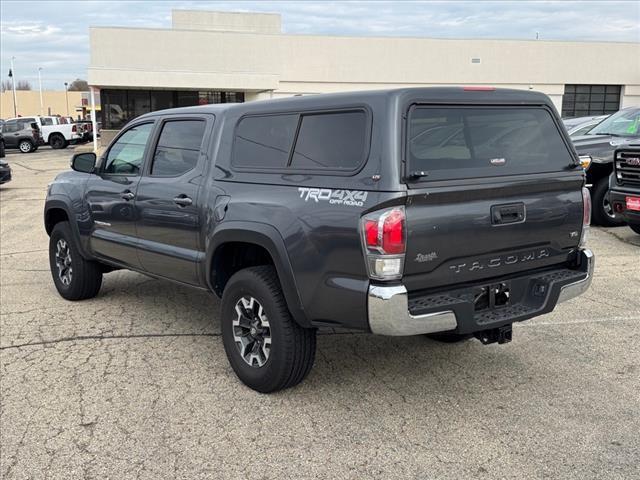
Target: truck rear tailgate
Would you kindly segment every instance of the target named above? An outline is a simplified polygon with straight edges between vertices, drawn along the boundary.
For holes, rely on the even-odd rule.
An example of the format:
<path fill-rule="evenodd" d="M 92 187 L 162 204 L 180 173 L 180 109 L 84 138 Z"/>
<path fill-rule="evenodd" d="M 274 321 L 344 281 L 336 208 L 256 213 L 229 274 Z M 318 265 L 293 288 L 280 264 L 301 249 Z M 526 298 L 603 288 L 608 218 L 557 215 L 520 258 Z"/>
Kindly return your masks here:
<path fill-rule="evenodd" d="M 407 231 L 407 247 L 403 281 L 409 290 L 420 290 L 481 281 L 565 262 L 578 245 L 582 231 L 583 205 L 581 188 L 584 182 L 582 171 L 574 167 L 573 156 L 552 112 L 543 107 L 504 107 L 416 106 L 410 111 L 409 136 L 407 145 L 408 193 L 406 205 Z"/>

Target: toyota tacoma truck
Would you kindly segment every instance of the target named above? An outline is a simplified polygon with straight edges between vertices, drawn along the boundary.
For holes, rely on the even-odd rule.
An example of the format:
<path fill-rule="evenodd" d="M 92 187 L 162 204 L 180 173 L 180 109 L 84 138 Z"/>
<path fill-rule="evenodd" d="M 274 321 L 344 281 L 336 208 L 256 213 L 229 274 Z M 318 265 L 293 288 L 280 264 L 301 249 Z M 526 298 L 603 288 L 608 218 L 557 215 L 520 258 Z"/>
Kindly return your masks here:
<path fill-rule="evenodd" d="M 428 335 L 447 342 L 475 337 L 485 344 L 509 342 L 513 324 L 550 312 L 557 304 L 584 293 L 593 278 L 594 256 L 585 246 L 590 216 L 590 201 L 583 168 L 550 99 L 541 93 L 480 87 L 447 87 L 331 94 L 238 104 L 211 105 L 154 112 L 140 116 L 124 127 L 98 159 L 92 152 L 73 155 L 72 171 L 61 173 L 49 187 L 44 212 L 53 282 L 61 296 L 72 301 L 97 296 L 105 272 L 123 268 L 212 292 L 221 297 L 219 320 L 227 358 L 241 382 L 262 393 L 294 386 L 304 379 L 314 363 L 317 327 L 344 327 L 385 335 Z"/>
<path fill-rule="evenodd" d="M 640 143 L 616 149 L 614 154 L 613 173 L 610 179 L 610 188 L 609 195 L 614 211 L 627 222 L 628 226 L 635 232 L 640 234 Z"/>

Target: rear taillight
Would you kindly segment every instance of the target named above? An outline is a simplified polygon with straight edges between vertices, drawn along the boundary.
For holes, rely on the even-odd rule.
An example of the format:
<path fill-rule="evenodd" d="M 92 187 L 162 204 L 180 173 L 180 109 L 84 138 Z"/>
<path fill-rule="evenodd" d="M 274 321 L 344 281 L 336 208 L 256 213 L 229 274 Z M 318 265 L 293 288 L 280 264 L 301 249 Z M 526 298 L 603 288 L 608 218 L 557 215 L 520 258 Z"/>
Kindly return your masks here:
<path fill-rule="evenodd" d="M 583 208 L 583 222 L 582 231 L 580 239 L 580 247 L 585 246 L 588 238 L 588 234 L 590 226 L 591 216 L 591 199 L 589 190 L 585 187 L 582 188 Z"/>
<path fill-rule="evenodd" d="M 72 127 L 71 131 L 74 133 L 78 132 L 77 131 L 77 125 L 74 124 Z"/>
<path fill-rule="evenodd" d="M 402 277 L 406 244 L 406 220 L 404 207 L 395 207 L 370 213 L 363 217 L 361 221 L 361 233 L 369 278 L 384 280 L 398 279 Z"/>

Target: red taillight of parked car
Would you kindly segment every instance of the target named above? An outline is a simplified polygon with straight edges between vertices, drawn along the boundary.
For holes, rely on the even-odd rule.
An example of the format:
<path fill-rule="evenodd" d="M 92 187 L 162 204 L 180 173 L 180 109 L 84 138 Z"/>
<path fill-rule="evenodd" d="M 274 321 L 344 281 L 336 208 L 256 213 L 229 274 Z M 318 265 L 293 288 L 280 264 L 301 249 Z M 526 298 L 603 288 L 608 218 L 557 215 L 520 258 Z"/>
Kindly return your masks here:
<path fill-rule="evenodd" d="M 382 280 L 388 280 L 400 278 L 402 274 L 404 262 L 404 256 L 406 249 L 406 220 L 404 207 L 394 207 L 367 214 L 361 221 L 361 231 L 365 252 L 368 273 L 371 278 Z"/>
<path fill-rule="evenodd" d="M 74 133 L 78 132 L 77 131 L 77 126 L 75 123 L 72 127 L 71 131 Z"/>

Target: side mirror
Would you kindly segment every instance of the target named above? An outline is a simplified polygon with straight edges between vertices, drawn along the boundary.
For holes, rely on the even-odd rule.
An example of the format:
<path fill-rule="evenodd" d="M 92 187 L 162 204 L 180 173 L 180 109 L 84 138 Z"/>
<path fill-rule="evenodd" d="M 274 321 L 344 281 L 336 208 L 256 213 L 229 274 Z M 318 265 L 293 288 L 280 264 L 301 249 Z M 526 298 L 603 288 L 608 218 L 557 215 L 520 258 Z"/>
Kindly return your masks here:
<path fill-rule="evenodd" d="M 71 168 L 76 171 L 84 173 L 93 173 L 97 159 L 96 154 L 92 152 L 87 152 L 83 153 L 74 154 L 71 160 Z"/>

